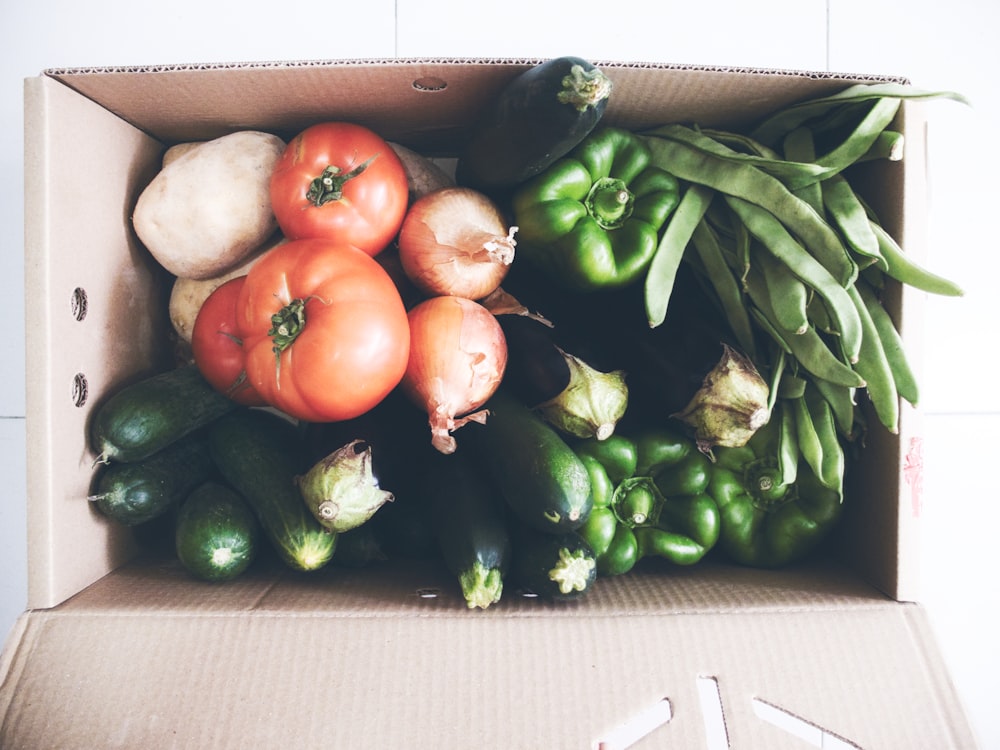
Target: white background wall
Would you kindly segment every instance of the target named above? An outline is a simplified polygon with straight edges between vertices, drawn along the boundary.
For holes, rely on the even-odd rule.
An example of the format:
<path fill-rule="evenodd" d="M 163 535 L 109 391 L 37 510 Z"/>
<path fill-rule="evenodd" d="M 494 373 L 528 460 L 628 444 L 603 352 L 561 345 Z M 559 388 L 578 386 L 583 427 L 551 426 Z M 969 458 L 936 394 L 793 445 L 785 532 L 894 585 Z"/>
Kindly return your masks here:
<path fill-rule="evenodd" d="M 28 3 L 0 0 L 0 275 L 0 322 L 0 485 L 5 488 L 0 505 L 0 640 L 25 607 L 24 362 L 22 79 L 51 67 L 371 57 L 460 56 L 546 57 L 571 54 L 587 58 L 901 74 L 920 87 L 956 89 L 970 97 L 973 108 L 942 101 L 929 107 L 930 266 L 961 283 L 968 293 L 962 300 L 930 298 L 928 302 L 922 405 L 926 418 L 923 571 L 923 600 L 954 679 L 985 749 L 1000 746 L 1000 714 L 995 707 L 995 685 L 1000 666 L 997 632 L 997 537 L 1000 526 L 997 438 L 1000 433 L 1000 388 L 996 387 L 998 244 L 1000 101 L 995 77 L 1000 71 L 1000 5 L 982 0 L 758 0 L 679 1 L 509 0 L 493 4 L 453 0 L 367 0 L 358 6 L 342 2 L 279 5 L 248 0 L 181 0 L 149 5 L 131 0 Z"/>

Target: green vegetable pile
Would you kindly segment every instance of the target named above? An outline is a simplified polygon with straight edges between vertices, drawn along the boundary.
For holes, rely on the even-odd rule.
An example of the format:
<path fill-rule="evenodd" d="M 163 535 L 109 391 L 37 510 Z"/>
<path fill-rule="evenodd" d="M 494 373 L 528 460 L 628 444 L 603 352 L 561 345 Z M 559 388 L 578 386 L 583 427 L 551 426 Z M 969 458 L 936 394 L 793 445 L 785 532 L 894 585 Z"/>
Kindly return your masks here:
<path fill-rule="evenodd" d="M 288 568 L 311 572 L 328 564 L 373 565 L 388 559 L 434 558 L 451 574 L 467 607 L 486 609 L 512 588 L 557 601 L 579 597 L 603 578 L 626 575 L 638 565 L 693 566 L 712 556 L 733 564 L 775 568 L 816 553 L 844 513 L 846 477 L 871 428 L 898 432 L 901 402 L 917 405 L 919 388 L 886 299 L 904 285 L 932 294 L 960 296 L 959 287 L 915 263 L 893 238 L 860 188 L 865 163 L 902 159 L 901 109 L 905 100 L 963 97 L 891 83 L 853 85 L 831 95 L 793 104 L 740 133 L 676 122 L 635 132 L 601 122 L 613 90 L 610 77 L 580 58 L 558 58 L 530 69 L 511 82 L 459 151 L 453 200 L 487 196 L 504 215 L 488 215 L 516 253 L 512 266 L 490 269 L 504 284 L 482 298 L 499 376 L 462 410 L 442 401 L 430 413 L 449 411 L 433 446 L 428 440 L 427 418 L 401 386 L 359 416 L 341 420 L 288 419 L 253 405 L 237 404 L 190 365 L 129 386 L 101 405 L 91 421 L 91 445 L 98 459 L 93 500 L 102 514 L 132 527 L 179 515 L 170 532 L 179 561 L 196 577 L 221 581 L 244 573 L 265 539 Z M 413 329 L 420 295 L 395 276 Z M 421 224 L 449 225 L 440 200 Z M 408 263 L 429 245 L 427 236 L 405 248 Z M 483 206 L 466 202 L 469 222 Z M 433 372 L 434 383 L 456 374 Z"/>

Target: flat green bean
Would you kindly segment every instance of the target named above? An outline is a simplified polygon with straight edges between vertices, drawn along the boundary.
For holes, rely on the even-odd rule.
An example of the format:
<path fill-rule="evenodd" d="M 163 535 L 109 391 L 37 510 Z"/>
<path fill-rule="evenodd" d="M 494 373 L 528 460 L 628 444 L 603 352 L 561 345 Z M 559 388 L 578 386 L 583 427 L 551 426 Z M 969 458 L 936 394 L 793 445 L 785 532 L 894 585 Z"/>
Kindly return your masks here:
<path fill-rule="evenodd" d="M 814 386 L 807 389 L 803 399 L 804 406 L 808 413 L 817 439 L 823 448 L 818 468 L 814 469 L 817 477 L 826 486 L 837 491 L 842 495 L 845 466 L 845 455 L 839 439 L 832 407 Z"/>
<path fill-rule="evenodd" d="M 798 443 L 794 416 L 787 402 L 781 402 L 782 407 L 779 415 L 780 421 L 778 437 L 778 456 L 779 470 L 783 485 L 793 485 L 797 478 L 797 471 L 800 454 Z"/>
<path fill-rule="evenodd" d="M 899 396 L 915 407 L 919 399 L 919 388 L 916 376 L 907 358 L 902 339 L 891 317 L 870 285 L 864 281 L 858 283 L 858 292 L 873 322 L 895 382 Z"/>
<path fill-rule="evenodd" d="M 807 127 L 801 126 L 791 131 L 784 137 L 783 143 L 785 159 L 793 161 L 814 163 L 816 159 L 815 145 L 812 131 Z M 814 208 L 819 214 L 823 215 L 823 207 L 821 181 L 816 181 L 793 189 L 793 193 Z"/>
<path fill-rule="evenodd" d="M 869 258 L 883 270 L 887 268 L 886 262 L 879 249 L 879 241 L 871 227 L 868 215 L 864 205 L 858 198 L 848 181 L 841 175 L 835 175 L 822 183 L 821 190 L 823 203 L 834 223 L 840 230 L 848 247 L 860 255 Z"/>
<path fill-rule="evenodd" d="M 802 397 L 809 381 L 805 378 L 786 371 L 780 381 L 778 391 L 778 397 L 785 399 L 798 399 Z"/>
<path fill-rule="evenodd" d="M 901 132 L 889 130 L 883 130 L 869 148 L 867 152 L 857 159 L 857 163 L 884 159 L 891 161 L 901 161 L 904 155 L 905 139 Z"/>
<path fill-rule="evenodd" d="M 781 155 L 775 150 L 768 147 L 744 134 L 708 128 L 699 128 L 699 132 L 735 150 L 739 150 L 768 159 L 777 161 L 781 159 Z"/>
<path fill-rule="evenodd" d="M 779 346 L 772 362 L 767 406 L 769 414 L 773 412 L 784 377 L 786 369 L 787 352 Z"/>
<path fill-rule="evenodd" d="M 807 316 L 810 323 L 813 326 L 820 332 L 828 334 L 836 334 L 835 327 L 825 303 L 822 298 L 817 295 L 813 294 L 810 298 L 807 305 Z"/>
<path fill-rule="evenodd" d="M 862 347 L 858 361 L 854 365 L 854 369 L 864 378 L 868 395 L 879 421 L 892 433 L 898 433 L 899 407 L 899 399 L 894 377 L 877 331 L 857 288 L 853 286 L 847 290 L 860 314 L 863 330 Z"/>
<path fill-rule="evenodd" d="M 823 298 L 836 325 L 845 355 L 850 363 L 855 360 L 859 353 L 861 329 L 858 315 L 846 293 L 845 287 L 787 231 L 785 227 L 769 212 L 741 199 L 727 196 L 726 201 L 760 243 L 807 285 Z"/>
<path fill-rule="evenodd" d="M 786 158 L 759 155 L 755 153 L 746 153 L 734 150 L 717 138 L 706 135 L 706 131 L 700 131 L 678 124 L 668 124 L 643 133 L 643 135 L 659 139 L 666 139 L 681 143 L 719 160 L 731 163 L 754 166 L 780 180 L 791 187 L 813 184 L 824 177 L 830 168 L 810 162 L 793 161 Z"/>
<path fill-rule="evenodd" d="M 818 478 L 822 478 L 824 446 L 818 434 L 804 397 L 788 400 L 787 403 L 795 423 L 795 432 L 800 455 Z"/>
<path fill-rule="evenodd" d="M 902 283 L 929 293 L 946 296 L 963 296 L 963 290 L 954 282 L 931 272 L 909 258 L 895 240 L 886 230 L 873 220 L 870 225 L 879 243 L 879 250 L 886 262 L 885 274 Z"/>
<path fill-rule="evenodd" d="M 751 257 L 751 262 L 760 268 L 776 320 L 784 330 L 794 334 L 803 334 L 810 324 L 808 317 L 807 308 L 810 294 L 804 282 L 797 276 L 787 266 L 756 242 L 753 248 L 754 252 Z"/>
<path fill-rule="evenodd" d="M 650 327 L 657 327 L 664 321 L 678 270 L 683 256 L 695 230 L 700 223 L 714 196 L 712 191 L 703 186 L 692 184 L 686 189 L 665 230 L 649 267 L 644 284 L 644 298 L 647 321 Z"/>
<path fill-rule="evenodd" d="M 926 99 L 943 98 L 969 104 L 968 99 L 957 92 L 947 91 L 935 91 L 916 88 L 906 84 L 893 82 L 862 83 L 849 86 L 831 95 L 813 98 L 784 108 L 766 118 L 749 133 L 750 137 L 764 144 L 773 144 L 780 141 L 784 134 L 813 118 L 822 117 L 832 110 L 846 103 L 855 103 L 883 97 L 891 97 L 903 99 Z"/>
<path fill-rule="evenodd" d="M 653 154 L 653 162 L 680 179 L 712 188 L 726 195 L 739 198 L 763 208 L 783 224 L 809 248 L 809 252 L 821 262 L 840 285 L 845 286 L 855 281 L 858 270 L 837 233 L 809 204 L 794 195 L 781 181 L 750 164 L 728 162 L 679 142 L 663 138 L 652 137 L 644 139 Z"/>
<path fill-rule="evenodd" d="M 761 327 L 790 355 L 795 359 L 802 368 L 813 375 L 845 386 L 860 387 L 865 384 L 863 378 L 849 365 L 839 359 L 830 349 L 815 328 L 809 327 L 804 333 L 794 334 L 781 331 L 772 307 L 772 301 L 762 280 L 760 270 L 752 267 L 747 276 L 746 289 L 754 305 L 751 309 L 751 314 L 761 323 Z"/>
<path fill-rule="evenodd" d="M 855 425 L 856 389 L 850 387 L 839 385 L 823 379 L 816 378 L 811 381 L 815 388 L 830 406 L 835 423 L 839 432 L 846 437 L 853 437 Z"/>
<path fill-rule="evenodd" d="M 869 150 L 879 135 L 890 123 L 901 106 L 901 99 L 893 97 L 877 98 L 869 112 L 843 140 L 839 145 L 816 159 L 816 163 L 826 168 L 832 173 L 838 173 L 855 162 Z"/>
<path fill-rule="evenodd" d="M 714 289 L 724 314 L 742 351 L 753 360 L 756 354 L 753 330 L 740 286 L 733 273 L 715 234 L 703 219 L 697 225 L 692 236 L 693 245 L 704 269 L 707 279 Z"/>

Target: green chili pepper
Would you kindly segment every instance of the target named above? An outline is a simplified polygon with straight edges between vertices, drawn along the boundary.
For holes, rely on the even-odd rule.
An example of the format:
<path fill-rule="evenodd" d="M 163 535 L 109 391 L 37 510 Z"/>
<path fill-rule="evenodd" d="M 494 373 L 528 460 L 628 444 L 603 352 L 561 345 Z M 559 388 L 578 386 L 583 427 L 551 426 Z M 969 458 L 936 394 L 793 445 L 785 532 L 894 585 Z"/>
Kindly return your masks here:
<path fill-rule="evenodd" d="M 781 419 L 773 416 L 770 423 L 758 431 L 745 446 L 738 448 L 717 448 L 708 492 L 716 499 L 721 515 L 720 549 L 736 562 L 757 567 L 777 567 L 800 559 L 814 549 L 836 523 L 841 513 L 842 495 L 838 490 L 823 485 L 805 459 L 798 462 L 793 476 L 783 475 L 780 457 Z"/>
<path fill-rule="evenodd" d="M 591 476 L 591 488 L 594 502 L 591 513 L 579 533 L 592 547 L 597 557 L 599 575 L 610 576 L 628 572 L 643 556 L 659 556 L 681 565 L 695 564 L 715 545 L 720 533 L 720 516 L 717 502 L 710 496 L 711 463 L 697 448 L 695 442 L 679 432 L 663 428 L 641 432 L 632 437 L 616 434 L 604 440 L 590 439 L 578 443 L 575 448 Z"/>
<path fill-rule="evenodd" d="M 653 164 L 650 150 L 641 138 L 623 129 L 604 127 L 593 132 L 566 156 L 521 186 L 513 197 L 514 224 L 518 226 L 518 254 L 559 283 L 569 288 L 582 291 L 623 287 L 638 279 L 646 270 L 657 249 L 659 232 L 681 199 L 678 178 Z"/>

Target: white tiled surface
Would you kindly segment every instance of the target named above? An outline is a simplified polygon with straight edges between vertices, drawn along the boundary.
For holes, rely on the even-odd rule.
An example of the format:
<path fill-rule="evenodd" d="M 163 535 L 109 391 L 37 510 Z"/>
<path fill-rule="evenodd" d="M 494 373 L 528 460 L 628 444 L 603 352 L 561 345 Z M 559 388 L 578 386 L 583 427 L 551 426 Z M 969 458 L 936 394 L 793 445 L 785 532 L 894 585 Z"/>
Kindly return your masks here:
<path fill-rule="evenodd" d="M 616 2 L 513 0 L 489 4 L 455 0 L 375 0 L 279 7 L 251 0 L 175 0 L 152 8 L 126 0 L 51 1 L 37 4 L 3 2 L 0 7 L 0 226 L 5 226 L 0 255 L 0 316 L 8 333 L 0 339 L 0 466 L 7 493 L 0 505 L 0 639 L 25 607 L 24 374 L 23 335 L 25 304 L 22 282 L 22 79 L 47 67 L 254 60 L 413 56 L 549 56 L 573 54 L 591 58 L 902 74 L 921 87 L 958 89 L 973 100 L 972 109 L 948 102 L 933 103 L 929 112 L 931 266 L 960 282 L 968 292 L 963 300 L 928 300 L 922 404 L 926 417 L 924 518 L 924 603 L 983 748 L 1000 747 L 1000 715 L 994 707 L 1000 651 L 997 641 L 996 531 L 1000 524 L 1000 484 L 995 479 L 995 438 L 1000 432 L 1000 388 L 995 388 L 996 285 L 1000 272 L 997 231 L 1000 113 L 996 77 L 1000 70 L 1000 5 L 982 0 L 759 0 L 719 0 L 703 4 L 665 0 L 652 4 L 630 0 Z"/>

